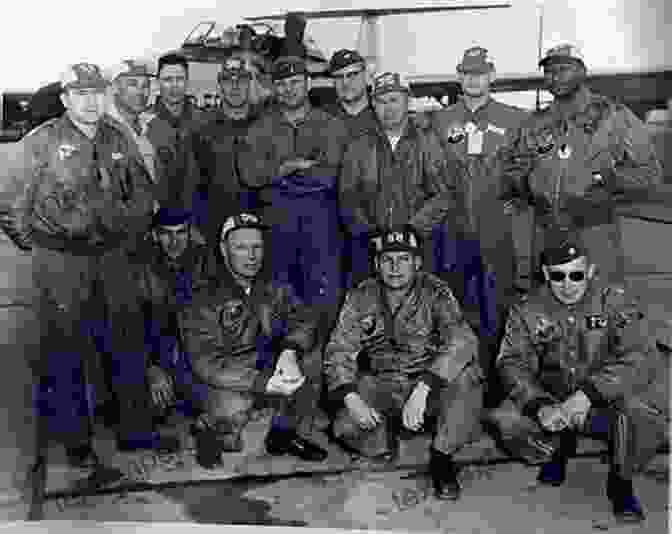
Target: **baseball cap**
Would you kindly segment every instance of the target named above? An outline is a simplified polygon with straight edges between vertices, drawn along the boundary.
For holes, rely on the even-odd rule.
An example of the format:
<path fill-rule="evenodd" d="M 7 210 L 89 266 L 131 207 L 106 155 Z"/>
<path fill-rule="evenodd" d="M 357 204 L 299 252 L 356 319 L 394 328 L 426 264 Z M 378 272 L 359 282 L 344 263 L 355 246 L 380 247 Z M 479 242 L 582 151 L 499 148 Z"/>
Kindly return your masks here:
<path fill-rule="evenodd" d="M 416 255 L 420 253 L 420 239 L 416 232 L 409 227 L 401 227 L 403 228 L 391 229 L 380 233 L 371 237 L 371 248 L 377 256 L 385 252 L 396 251 L 410 252 Z"/>
<path fill-rule="evenodd" d="M 587 256 L 587 250 L 578 236 L 568 232 L 558 232 L 550 236 L 541 256 L 542 263 L 548 266 L 565 264 L 583 256 Z"/>
<path fill-rule="evenodd" d="M 115 81 L 118 77 L 126 75 L 127 76 L 138 76 L 153 77 L 154 75 L 150 70 L 149 66 L 138 60 L 132 59 L 126 59 L 108 69 L 107 76 L 110 81 Z"/>
<path fill-rule="evenodd" d="M 410 92 L 408 85 L 403 82 L 399 73 L 385 72 L 375 77 L 373 81 L 373 88 L 372 95 L 375 96 L 386 93 L 396 91 L 400 91 L 408 93 Z"/>
<path fill-rule="evenodd" d="M 227 218 L 222 227 L 221 234 L 221 240 L 225 240 L 230 232 L 238 229 L 247 228 L 253 228 L 261 230 L 267 230 L 269 227 L 262 222 L 260 218 L 254 215 L 246 213 L 242 213 Z"/>
<path fill-rule="evenodd" d="M 61 85 L 63 90 L 70 89 L 92 89 L 105 90 L 108 85 L 108 83 L 103 76 L 101 70 L 97 65 L 89 63 L 76 63 L 78 64 L 69 65 L 66 70 L 62 74 L 60 79 Z"/>
<path fill-rule="evenodd" d="M 584 57 L 578 47 L 568 43 L 563 43 L 548 49 L 544 57 L 539 61 L 539 66 L 543 67 L 552 62 L 564 62 L 571 61 L 576 62 L 585 67 Z"/>
<path fill-rule="evenodd" d="M 365 63 L 364 58 L 356 50 L 342 49 L 334 53 L 329 63 L 328 72 L 331 74 L 339 70 L 352 65 L 361 63 Z"/>
<path fill-rule="evenodd" d="M 465 51 L 461 63 L 457 65 L 456 70 L 460 73 L 471 73 L 484 74 L 489 72 L 494 69 L 494 62 L 488 54 L 488 50 L 482 47 L 477 46 L 469 48 Z"/>
<path fill-rule="evenodd" d="M 191 222 L 192 216 L 193 215 L 191 211 L 183 208 L 175 207 L 161 207 L 154 213 L 152 224 L 153 227 L 162 226 L 177 226 Z"/>
<path fill-rule="evenodd" d="M 286 56 L 278 58 L 273 64 L 272 69 L 272 80 L 278 80 L 288 78 L 297 75 L 307 75 L 308 71 L 305 59 L 295 56 Z"/>

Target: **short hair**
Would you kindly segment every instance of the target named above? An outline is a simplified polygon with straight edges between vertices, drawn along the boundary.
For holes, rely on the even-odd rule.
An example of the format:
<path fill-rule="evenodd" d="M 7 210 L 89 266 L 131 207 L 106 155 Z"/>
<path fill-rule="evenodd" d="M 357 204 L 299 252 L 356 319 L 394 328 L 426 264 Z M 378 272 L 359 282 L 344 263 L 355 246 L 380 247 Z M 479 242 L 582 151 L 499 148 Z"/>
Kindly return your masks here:
<path fill-rule="evenodd" d="M 163 67 L 171 65 L 181 65 L 184 69 L 187 74 L 189 69 L 188 61 L 185 56 L 178 53 L 169 53 L 164 55 L 159 58 L 158 63 L 157 76 L 159 76 Z"/>

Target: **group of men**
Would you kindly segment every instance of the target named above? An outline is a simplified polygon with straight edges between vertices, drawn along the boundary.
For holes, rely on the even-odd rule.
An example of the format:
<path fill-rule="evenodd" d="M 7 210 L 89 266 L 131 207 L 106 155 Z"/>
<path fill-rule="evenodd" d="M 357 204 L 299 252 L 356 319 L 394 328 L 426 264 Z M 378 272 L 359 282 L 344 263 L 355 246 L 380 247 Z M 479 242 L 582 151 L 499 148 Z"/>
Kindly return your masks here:
<path fill-rule="evenodd" d="M 248 98 L 255 71 L 243 56 L 226 58 L 219 75 L 222 109 L 206 115 L 187 100 L 189 63 L 177 53 L 163 56 L 158 62 L 159 101 L 148 110 L 150 72 L 144 65 L 128 60 L 105 76 L 95 64 L 72 65 L 61 81 L 64 115 L 33 130 L 21 143 L 26 163 L 3 197 L 2 227 L 22 249 L 32 249 L 42 346 L 36 394 L 38 412 L 63 440 L 73 467 L 99 463 L 91 444 L 96 398 L 106 393 L 116 409 L 115 426 L 119 450 L 175 450 L 180 444 L 157 433 L 157 416 L 173 406 L 192 418 L 199 464 L 214 467 L 223 453 L 243 450 L 242 431 L 256 409 L 268 405 L 275 413 L 265 443 L 269 454 L 292 454 L 309 461 L 325 461 L 328 452 L 307 437 L 321 408 L 330 416 L 329 435 L 345 447 L 386 462 L 395 457 L 400 437 L 423 431 L 432 432 L 430 472 L 437 499 L 457 499 L 461 493 L 453 453 L 480 433 L 483 407 L 509 453 L 542 465 L 539 482 L 561 485 L 578 433 L 596 434 L 608 441 L 611 466 L 606 492 L 618 517 L 640 521 L 644 515 L 631 480 L 665 438 L 668 418 L 663 354 L 646 331 L 646 318 L 624 289 L 620 244 L 614 217 L 613 196 L 660 183 L 661 173 L 643 125 L 627 108 L 590 92 L 584 83 L 587 68 L 573 46 L 551 48 L 541 63 L 554 102 L 546 109 L 530 114 L 495 101 L 488 95 L 495 68 L 483 47 L 470 48 L 458 66 L 464 93 L 459 103 L 429 116 L 409 116 L 409 90 L 397 73 L 384 73 L 370 80 L 364 59 L 353 50 L 336 51 L 328 66 L 340 101 L 333 108 L 317 109 L 309 101 L 310 77 L 304 57 L 286 54 L 272 63 L 273 105 L 262 106 Z M 530 206 L 534 211 L 533 267 L 524 269 L 513 238 L 513 217 Z M 515 287 L 527 283 L 529 296 L 521 298 Z M 104 102 L 111 81 L 111 102 Z"/>

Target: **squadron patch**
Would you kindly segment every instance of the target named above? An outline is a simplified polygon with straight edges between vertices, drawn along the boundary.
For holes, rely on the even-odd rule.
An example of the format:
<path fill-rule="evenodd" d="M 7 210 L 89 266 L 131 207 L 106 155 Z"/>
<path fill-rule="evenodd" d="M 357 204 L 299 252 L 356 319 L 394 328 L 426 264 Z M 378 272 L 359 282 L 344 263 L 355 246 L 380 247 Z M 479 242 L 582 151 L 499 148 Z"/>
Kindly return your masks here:
<path fill-rule="evenodd" d="M 219 313 L 219 322 L 221 326 L 228 327 L 232 326 L 236 321 L 240 319 L 243 313 L 243 302 L 240 300 L 234 300 L 224 303 L 222 306 Z"/>
<path fill-rule="evenodd" d="M 538 317 L 535 329 L 535 338 L 536 338 L 543 342 L 549 342 L 554 340 L 560 337 L 560 332 L 558 326 L 553 322 L 545 317 Z"/>
<path fill-rule="evenodd" d="M 608 322 L 607 317 L 601 314 L 595 314 L 591 315 L 587 315 L 585 318 L 586 322 L 586 326 L 585 326 L 587 330 L 593 330 L 606 328 Z"/>
<path fill-rule="evenodd" d="M 58 155 L 60 160 L 62 161 L 66 159 L 71 157 L 73 153 L 77 151 L 78 149 L 76 146 L 68 144 L 63 144 L 58 147 Z"/>
<path fill-rule="evenodd" d="M 367 315 L 360 319 L 360 324 L 365 335 L 371 335 L 375 331 L 377 323 L 375 315 Z"/>

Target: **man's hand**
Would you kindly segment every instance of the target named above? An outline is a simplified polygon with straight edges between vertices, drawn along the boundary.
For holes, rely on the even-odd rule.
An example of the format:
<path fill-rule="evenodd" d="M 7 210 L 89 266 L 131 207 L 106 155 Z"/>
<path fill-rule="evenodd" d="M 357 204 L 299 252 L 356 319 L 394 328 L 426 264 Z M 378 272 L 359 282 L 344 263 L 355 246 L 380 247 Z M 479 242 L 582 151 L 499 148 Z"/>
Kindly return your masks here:
<path fill-rule="evenodd" d="M 591 406 L 591 401 L 583 392 L 579 390 L 562 403 L 563 410 L 565 411 L 570 425 L 575 428 L 581 428 L 585 423 L 586 418 Z"/>
<path fill-rule="evenodd" d="M 347 408 L 352 419 L 364 430 L 370 430 L 376 427 L 383 419 L 381 415 L 373 408 L 368 405 L 361 397 L 358 393 L 353 392 L 346 395 L 344 400 L 346 408 Z"/>
<path fill-rule="evenodd" d="M 266 392 L 273 394 L 279 394 L 284 396 L 288 396 L 294 393 L 305 381 L 305 377 L 301 371 L 298 363 L 295 350 L 286 349 L 281 354 L 276 364 L 274 374 L 267 384 Z"/>
<path fill-rule="evenodd" d="M 427 397 L 430 390 L 429 386 L 420 381 L 416 386 L 404 405 L 402 417 L 404 426 L 413 431 L 418 431 L 424 422 L 424 416 L 426 408 Z"/>
<path fill-rule="evenodd" d="M 165 370 L 158 366 L 153 365 L 149 367 L 147 373 L 150 390 L 153 403 L 159 408 L 164 409 L 171 405 L 174 401 L 174 394 L 172 380 L 170 376 Z"/>
<path fill-rule="evenodd" d="M 284 161 L 281 165 L 279 171 L 279 175 L 284 177 L 292 175 L 298 171 L 302 171 L 310 168 L 318 163 L 317 161 L 298 158 L 299 159 L 288 160 Z"/>
<path fill-rule="evenodd" d="M 542 427 L 551 432 L 558 432 L 563 430 L 568 427 L 569 421 L 562 404 L 554 404 L 552 405 L 543 406 L 538 413 L 538 419 Z"/>

